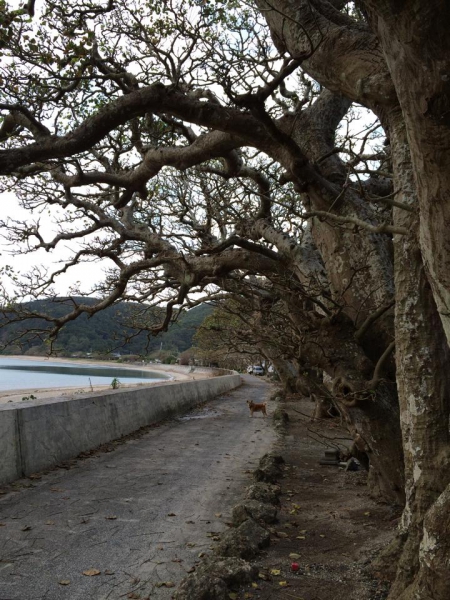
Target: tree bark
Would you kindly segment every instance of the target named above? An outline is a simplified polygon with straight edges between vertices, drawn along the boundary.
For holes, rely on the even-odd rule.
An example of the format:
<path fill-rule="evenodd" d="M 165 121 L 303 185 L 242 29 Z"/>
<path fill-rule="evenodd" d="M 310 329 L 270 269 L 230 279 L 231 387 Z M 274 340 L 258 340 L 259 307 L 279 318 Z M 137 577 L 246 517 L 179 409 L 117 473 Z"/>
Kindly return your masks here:
<path fill-rule="evenodd" d="M 366 3 L 373 8 L 378 17 L 377 24 L 378 34 L 402 110 L 406 127 L 420 206 L 420 246 L 433 294 L 447 338 L 450 344 L 450 136 L 450 37 L 448 33 L 450 25 L 450 4 L 444 0 L 432 0 L 425 2 L 418 0 L 395 1 L 391 0 L 370 0 Z"/>
<path fill-rule="evenodd" d="M 419 223 L 418 213 L 394 209 L 395 222 L 409 229 L 409 235 L 394 237 L 396 302 L 395 333 L 398 389 L 405 464 L 405 480 L 406 502 L 399 533 L 403 541 L 396 578 L 389 596 L 390 600 L 442 600 L 449 597 L 450 584 L 434 585 L 432 573 L 442 570 L 445 561 L 443 557 L 448 543 L 442 536 L 436 517 L 442 509 L 440 503 L 448 503 L 448 493 L 443 493 L 450 480 L 450 474 L 448 470 L 450 389 L 449 354 L 443 329 L 436 307 L 421 256 L 418 237 Z M 417 208 L 417 195 L 405 126 L 400 114 L 396 111 L 391 118 L 391 140 L 396 189 L 401 190 L 401 202 Z M 448 590 L 430 595 L 424 590 L 435 585 L 436 590 Z"/>

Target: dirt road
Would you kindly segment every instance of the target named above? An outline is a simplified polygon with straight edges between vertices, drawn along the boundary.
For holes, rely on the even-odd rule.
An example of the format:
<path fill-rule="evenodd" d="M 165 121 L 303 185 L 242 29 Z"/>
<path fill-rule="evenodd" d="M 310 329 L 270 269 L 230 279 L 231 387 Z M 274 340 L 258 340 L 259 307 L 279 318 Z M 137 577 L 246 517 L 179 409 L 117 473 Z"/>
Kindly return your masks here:
<path fill-rule="evenodd" d="M 85 460 L 78 461 L 68 470 L 58 469 L 37 480 L 23 480 L 0 498 L 0 600 L 118 600 L 122 598 L 167 600 L 174 594 L 170 583 L 177 584 L 193 566 L 201 553 L 210 551 L 214 534 L 226 530 L 232 506 L 239 500 L 261 455 L 270 450 L 275 438 L 270 419 L 264 419 L 259 412 L 251 420 L 244 400 L 259 401 L 271 391 L 267 383 L 254 377 L 244 377 L 245 383 L 241 388 L 208 403 L 203 407 L 150 430 L 144 435 L 118 446 L 111 452 L 98 453 Z"/>

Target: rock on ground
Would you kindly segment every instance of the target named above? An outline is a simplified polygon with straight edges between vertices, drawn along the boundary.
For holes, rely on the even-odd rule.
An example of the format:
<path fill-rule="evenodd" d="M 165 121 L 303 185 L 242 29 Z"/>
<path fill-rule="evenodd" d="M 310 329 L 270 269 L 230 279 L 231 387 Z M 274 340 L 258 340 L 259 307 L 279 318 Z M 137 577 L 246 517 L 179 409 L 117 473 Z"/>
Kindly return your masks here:
<path fill-rule="evenodd" d="M 239 527 L 232 529 L 226 533 L 214 551 L 218 556 L 239 557 L 244 559 L 248 559 L 252 558 L 258 554 L 259 550 L 270 545 L 270 535 L 268 531 L 262 527 L 252 519 L 248 519 L 242 523 Z"/>
<path fill-rule="evenodd" d="M 218 558 L 212 557 L 199 566 L 196 572 L 190 575 L 183 581 L 175 595 L 175 600 L 228 600 L 229 596 L 229 588 L 249 583 L 257 576 L 257 568 L 251 565 L 242 559 L 233 557 L 225 558 Z"/>
<path fill-rule="evenodd" d="M 277 509 L 274 505 L 254 500 L 248 500 L 234 507 L 232 511 L 232 522 L 235 527 L 237 527 L 242 523 L 248 519 L 253 519 L 257 522 L 261 522 L 271 524 L 276 522 L 277 518 Z"/>
<path fill-rule="evenodd" d="M 254 477 L 256 481 L 262 481 L 270 483 L 275 483 L 283 474 L 282 470 L 282 466 L 285 462 L 281 456 L 269 453 L 264 455 L 261 459 L 259 464 L 259 468 L 254 471 Z"/>

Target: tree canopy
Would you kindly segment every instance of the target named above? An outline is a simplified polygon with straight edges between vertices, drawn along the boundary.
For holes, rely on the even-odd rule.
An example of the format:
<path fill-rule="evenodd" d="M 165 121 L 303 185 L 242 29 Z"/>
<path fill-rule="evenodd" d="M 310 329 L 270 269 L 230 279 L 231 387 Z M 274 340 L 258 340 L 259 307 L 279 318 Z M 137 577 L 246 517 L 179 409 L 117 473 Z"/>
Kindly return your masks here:
<path fill-rule="evenodd" d="M 92 315 L 122 300 L 165 306 L 162 322 L 146 326 L 153 333 L 165 330 L 183 308 L 211 300 L 233 307 L 233 325 L 275 365 L 285 386 L 330 396 L 368 456 L 371 491 L 386 499 L 406 504 L 394 560 L 399 562 L 391 599 L 446 599 L 450 594 L 448 571 L 449 527 L 439 516 L 450 507 L 449 439 L 450 387 L 448 343 L 450 336 L 450 120 L 450 6 L 443 0 L 364 0 L 349 3 L 341 0 L 164 1 L 86 0 L 62 3 L 49 0 L 19 8 L 1 0 L 3 10 L 0 22 L 1 80 L 0 170 L 2 191 L 14 193 L 31 216 L 25 221 L 4 218 L 1 224 L 16 252 L 29 253 L 42 249 L 52 253 L 69 246 L 71 254 L 54 273 L 36 265 L 20 278 L 8 266 L 2 275 L 14 278 L 15 289 L 4 286 L 3 308 L 9 319 L 20 321 L 39 316 L 20 301 L 55 297 L 54 282 L 75 265 L 101 261 L 106 275 L 90 291 L 74 285 L 73 311 L 60 316 L 45 315 L 53 335 L 82 314 Z M 96 303 L 82 301 L 82 295 L 101 298 Z M 48 219 L 57 223 L 49 235 Z"/>

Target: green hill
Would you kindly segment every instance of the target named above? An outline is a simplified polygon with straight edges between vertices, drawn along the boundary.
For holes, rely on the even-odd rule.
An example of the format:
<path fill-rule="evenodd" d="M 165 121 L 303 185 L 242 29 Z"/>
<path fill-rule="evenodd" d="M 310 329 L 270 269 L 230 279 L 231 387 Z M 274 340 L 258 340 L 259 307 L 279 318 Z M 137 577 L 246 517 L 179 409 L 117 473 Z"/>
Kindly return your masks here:
<path fill-rule="evenodd" d="M 181 352 L 191 347 L 194 334 L 203 321 L 214 310 L 210 305 L 204 304 L 182 313 L 176 322 L 171 324 L 167 332 L 161 333 L 156 337 L 140 330 L 140 324 L 155 325 L 162 319 L 163 310 L 135 303 L 119 303 L 89 317 L 86 313 L 64 326 L 59 335 L 54 348 L 59 354 L 68 355 L 79 353 L 103 354 L 113 352 L 124 354 L 148 354 L 160 348 Z M 45 320 L 33 318 L 19 323 L 7 323 L 9 313 L 3 309 L 3 315 L 0 320 L 0 343 L 4 353 L 44 353 L 46 333 L 36 333 L 37 329 L 49 330 L 50 326 Z M 40 300 L 24 304 L 20 308 L 35 311 L 54 317 L 63 316 L 74 307 L 70 298 L 58 298 L 53 300 Z M 93 304 L 98 300 L 86 298 L 74 298 L 78 303 Z"/>

